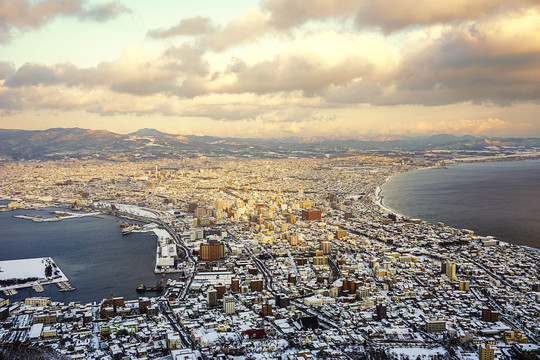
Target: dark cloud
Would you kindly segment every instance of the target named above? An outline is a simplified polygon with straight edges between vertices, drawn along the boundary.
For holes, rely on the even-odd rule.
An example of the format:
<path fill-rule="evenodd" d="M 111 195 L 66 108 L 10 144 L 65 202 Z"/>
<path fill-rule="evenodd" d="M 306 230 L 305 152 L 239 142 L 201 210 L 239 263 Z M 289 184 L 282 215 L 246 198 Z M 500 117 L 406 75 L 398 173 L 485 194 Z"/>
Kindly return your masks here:
<path fill-rule="evenodd" d="M 236 93 L 249 92 L 260 94 L 276 92 L 300 90 L 308 96 L 319 94 L 330 85 L 344 85 L 356 78 L 370 72 L 371 65 L 361 58 L 348 58 L 334 65 L 325 64 L 316 59 L 293 56 L 278 56 L 272 60 L 260 62 L 250 66 L 237 59 L 232 62 L 228 69 L 230 73 L 236 75 L 237 80 L 232 86 L 225 88 L 225 92 L 232 92 Z"/>
<path fill-rule="evenodd" d="M 10 62 L 6 62 L 0 61 L 0 80 L 6 79 L 7 78 L 11 76 L 15 73 L 15 69 L 14 64 Z"/>
<path fill-rule="evenodd" d="M 179 47 L 170 48 L 163 53 L 163 58 L 166 62 L 166 67 L 172 70 L 188 74 L 194 74 L 200 76 L 206 76 L 209 72 L 209 64 L 203 56 L 204 54 L 204 50 L 195 48 L 187 44 L 184 44 Z"/>
<path fill-rule="evenodd" d="M 83 19 L 98 21 L 106 21 L 123 13 L 129 12 L 129 9 L 118 3 L 108 3 L 91 7 L 86 6 L 86 0 L 48 0 L 37 2 L 29 0 L 2 0 L 0 3 L 0 42 L 6 42 L 10 41 L 12 37 L 24 31 L 41 27 L 56 17 L 61 16 L 74 16 Z"/>
<path fill-rule="evenodd" d="M 511 2 L 504 0 L 449 1 L 444 3 L 428 0 L 380 0 L 374 1 L 362 0 L 356 15 L 356 23 L 359 28 L 372 27 L 381 29 L 387 33 L 418 25 L 423 26 L 437 24 L 450 24 L 470 20 L 481 20 L 495 14 L 503 14 L 508 15 L 512 13 L 520 12 L 531 6 L 540 6 L 536 0 L 516 0 Z"/>
<path fill-rule="evenodd" d="M 530 47 L 514 52 L 506 47 L 506 43 L 499 43 L 491 33 L 491 29 L 474 27 L 469 29 L 455 28 L 445 33 L 440 39 L 429 42 L 422 48 L 405 54 L 398 70 L 389 78 L 379 81 L 375 78 L 364 81 L 354 81 L 344 86 L 328 88 L 324 93 L 325 100 L 332 103 L 369 103 L 375 105 L 395 105 L 410 104 L 433 106 L 470 102 L 480 104 L 492 104 L 506 106 L 522 102 L 540 102 L 540 47 L 536 50 Z"/>
<path fill-rule="evenodd" d="M 211 20 L 208 18 L 198 16 L 198 17 L 189 18 L 181 20 L 178 25 L 171 27 L 167 29 L 158 29 L 150 30 L 147 35 L 153 38 L 165 38 L 172 37 L 180 35 L 198 35 L 207 34 L 215 30 L 215 26 L 213 25 Z"/>
<path fill-rule="evenodd" d="M 54 85 L 60 83 L 61 79 L 56 68 L 53 68 L 37 64 L 29 64 L 27 63 L 19 68 L 16 72 L 6 79 L 5 85 L 9 87 L 15 87 L 30 86 L 42 84 L 47 85 Z"/>

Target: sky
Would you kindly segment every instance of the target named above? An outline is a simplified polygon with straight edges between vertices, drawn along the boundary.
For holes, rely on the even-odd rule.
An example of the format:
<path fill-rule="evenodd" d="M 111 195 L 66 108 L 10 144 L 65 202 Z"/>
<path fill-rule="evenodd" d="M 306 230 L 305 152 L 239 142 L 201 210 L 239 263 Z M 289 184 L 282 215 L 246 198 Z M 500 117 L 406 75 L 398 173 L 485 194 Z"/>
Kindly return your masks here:
<path fill-rule="evenodd" d="M 441 2 L 429 0 L 238 0 L 231 1 L 205 0 L 123 0 L 0 0 L 0 128 L 34 130 L 62 127 L 104 129 L 125 134 L 144 128 L 154 128 L 168 133 L 241 137 L 323 136 L 365 138 L 411 135 L 451 134 L 501 137 L 540 136 L 540 2 L 536 0 L 450 0 Z"/>

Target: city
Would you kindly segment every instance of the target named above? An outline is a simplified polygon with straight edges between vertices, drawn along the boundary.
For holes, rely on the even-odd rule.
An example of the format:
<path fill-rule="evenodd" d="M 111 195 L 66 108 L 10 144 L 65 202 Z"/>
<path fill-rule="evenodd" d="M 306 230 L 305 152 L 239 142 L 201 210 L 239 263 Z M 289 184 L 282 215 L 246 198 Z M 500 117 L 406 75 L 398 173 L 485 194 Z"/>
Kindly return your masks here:
<path fill-rule="evenodd" d="M 322 159 L 218 159 L 210 158 L 124 162 L 72 159 L 44 162 L 6 162 L 0 167 L 2 199 L 10 199 L 2 210 L 51 206 L 111 214 L 148 224 L 135 231 L 151 231 L 157 235 L 155 272 L 169 275 L 164 292 L 144 292 L 137 300 L 114 296 L 92 304 L 60 303 L 53 298 L 34 296 L 12 304 L 7 296 L 0 300 L 0 341 L 4 346 L 25 341 L 40 349 L 45 347 L 73 359 L 320 358 L 413 359 L 513 359 L 537 352 L 540 339 L 540 284 L 538 280 L 540 252 L 532 248 L 508 244 L 490 237 L 478 236 L 472 231 L 403 217 L 384 208 L 379 197 L 380 186 L 392 175 L 419 167 L 438 166 L 441 161 L 419 157 L 360 155 Z"/>

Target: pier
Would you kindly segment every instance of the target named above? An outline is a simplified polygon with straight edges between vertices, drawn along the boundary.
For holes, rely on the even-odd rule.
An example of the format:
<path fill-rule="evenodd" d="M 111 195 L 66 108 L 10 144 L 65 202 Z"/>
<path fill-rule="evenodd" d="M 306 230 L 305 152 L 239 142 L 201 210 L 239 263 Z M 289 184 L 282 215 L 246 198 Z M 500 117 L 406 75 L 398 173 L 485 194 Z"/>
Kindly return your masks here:
<path fill-rule="evenodd" d="M 6 296 L 10 296 L 18 294 L 18 291 L 15 289 L 7 289 L 3 290 L 3 291 Z"/>
<path fill-rule="evenodd" d="M 36 284 L 32 286 L 32 289 L 37 292 L 40 293 L 44 291 L 44 289 L 42 285 L 40 284 Z"/>
<path fill-rule="evenodd" d="M 65 281 L 63 282 L 58 282 L 57 284 L 59 288 L 59 291 L 63 292 L 64 291 L 71 291 L 75 290 L 75 289 L 69 281 Z"/>

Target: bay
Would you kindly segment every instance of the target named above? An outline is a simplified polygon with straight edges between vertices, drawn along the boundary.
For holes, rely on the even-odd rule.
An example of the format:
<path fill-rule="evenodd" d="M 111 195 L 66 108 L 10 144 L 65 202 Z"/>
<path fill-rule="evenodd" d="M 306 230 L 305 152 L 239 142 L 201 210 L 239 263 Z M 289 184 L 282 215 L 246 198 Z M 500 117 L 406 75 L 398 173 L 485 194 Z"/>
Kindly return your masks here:
<path fill-rule="evenodd" d="M 106 215 L 68 219 L 54 222 L 36 222 L 29 220 L 14 218 L 13 215 L 40 215 L 44 217 L 52 217 L 47 210 L 21 210 L 0 212 L 0 261 L 17 259 L 43 257 L 51 256 L 77 290 L 68 292 L 59 292 L 56 284 L 46 285 L 44 292 L 38 293 L 27 288 L 19 290 L 19 294 L 9 297 L 11 301 L 21 300 L 29 296 L 51 296 L 53 300 L 62 302 L 79 301 L 83 303 L 98 301 L 108 297 L 112 293 L 116 296 L 122 296 L 128 299 L 136 299 L 139 295 L 135 290 L 140 283 L 154 285 L 162 276 L 154 274 L 156 247 L 156 236 L 152 233 L 132 233 L 122 237 L 117 217 Z M 147 292 L 146 296 L 156 294 Z"/>
<path fill-rule="evenodd" d="M 453 166 L 446 169 L 438 168 L 421 169 L 396 175 L 381 187 L 384 205 L 399 213 L 410 217 L 423 219 L 433 223 L 442 222 L 453 227 L 474 230 L 476 234 L 485 236 L 490 235 L 509 243 L 540 248 L 540 160 L 525 160 L 527 161 L 478 163 Z"/>

